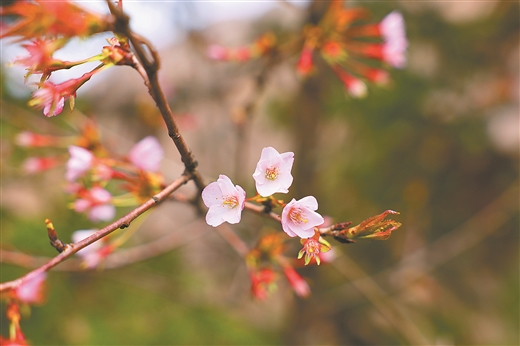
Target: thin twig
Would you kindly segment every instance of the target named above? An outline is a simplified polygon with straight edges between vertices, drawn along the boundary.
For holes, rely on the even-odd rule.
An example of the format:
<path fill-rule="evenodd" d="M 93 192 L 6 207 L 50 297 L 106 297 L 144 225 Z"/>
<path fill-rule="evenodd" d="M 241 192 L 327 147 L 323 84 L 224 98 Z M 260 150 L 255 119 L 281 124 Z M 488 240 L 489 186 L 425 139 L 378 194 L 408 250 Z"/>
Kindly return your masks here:
<path fill-rule="evenodd" d="M 331 265 L 349 280 L 353 280 L 352 283 L 358 291 L 370 301 L 373 305 L 384 317 L 394 329 L 400 333 L 403 337 L 407 339 L 408 344 L 413 345 L 430 345 L 431 343 L 424 335 L 402 308 L 393 302 L 387 296 L 386 292 L 374 281 L 352 260 L 345 255 L 336 259 Z M 362 277 L 365 280 L 354 280 Z"/>
<path fill-rule="evenodd" d="M 236 235 L 229 225 L 224 223 L 216 227 L 216 229 L 221 236 L 225 239 L 241 257 L 245 258 L 248 253 L 249 253 L 250 249 L 242 239 Z"/>
<path fill-rule="evenodd" d="M 184 174 L 146 202 L 133 210 L 123 217 L 98 231 L 92 235 L 76 243 L 70 244 L 58 255 L 40 267 L 15 280 L 0 284 L 0 293 L 19 287 L 24 282 L 40 274 L 49 270 L 62 262 L 83 248 L 102 238 L 118 229 L 127 228 L 133 220 L 148 210 L 162 201 L 172 193 L 190 180 L 190 176 Z"/>
<path fill-rule="evenodd" d="M 170 251 L 194 240 L 206 234 L 208 227 L 201 227 L 197 224 L 201 222 L 200 217 L 194 221 L 187 224 L 173 232 L 167 234 L 150 242 L 132 247 L 117 250 L 106 257 L 102 265 L 102 269 L 113 269 L 118 268 L 154 257 Z M 37 256 L 33 256 L 23 253 L 14 251 L 0 250 L 0 258 L 2 263 L 7 263 L 31 269 L 39 267 L 52 259 L 51 257 Z M 98 268 L 84 268 L 81 266 L 82 260 L 78 258 L 72 258 L 55 268 L 61 271 L 75 271 L 96 270 Z"/>

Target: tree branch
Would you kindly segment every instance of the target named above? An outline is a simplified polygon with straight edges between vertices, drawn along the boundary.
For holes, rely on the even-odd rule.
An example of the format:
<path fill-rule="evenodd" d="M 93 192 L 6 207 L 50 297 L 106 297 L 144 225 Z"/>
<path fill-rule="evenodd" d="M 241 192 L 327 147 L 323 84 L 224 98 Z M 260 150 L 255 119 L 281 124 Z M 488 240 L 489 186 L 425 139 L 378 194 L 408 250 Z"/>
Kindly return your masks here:
<path fill-rule="evenodd" d="M 108 0 L 107 1 L 108 6 L 115 20 L 114 27 L 116 32 L 122 34 L 128 38 L 132 45 L 134 51 L 147 76 L 145 83 L 160 112 L 167 127 L 169 137 L 172 139 L 181 156 L 181 159 L 185 166 L 186 171 L 194 181 L 200 193 L 205 186 L 201 176 L 196 169 L 198 164 L 183 138 L 174 119 L 173 114 L 168 104 L 158 81 L 158 71 L 160 67 L 160 60 L 157 52 L 148 40 L 132 32 L 129 26 L 129 17 Z"/>
<path fill-rule="evenodd" d="M 62 262 L 83 248 L 102 238 L 118 229 L 127 228 L 133 220 L 143 213 L 159 203 L 167 197 L 173 192 L 189 181 L 191 176 L 184 174 L 146 202 L 133 210 L 123 217 L 98 231 L 92 235 L 76 243 L 70 244 L 58 255 L 40 267 L 15 280 L 0 284 L 0 293 L 19 287 L 24 282 L 40 274 L 49 270 Z"/>

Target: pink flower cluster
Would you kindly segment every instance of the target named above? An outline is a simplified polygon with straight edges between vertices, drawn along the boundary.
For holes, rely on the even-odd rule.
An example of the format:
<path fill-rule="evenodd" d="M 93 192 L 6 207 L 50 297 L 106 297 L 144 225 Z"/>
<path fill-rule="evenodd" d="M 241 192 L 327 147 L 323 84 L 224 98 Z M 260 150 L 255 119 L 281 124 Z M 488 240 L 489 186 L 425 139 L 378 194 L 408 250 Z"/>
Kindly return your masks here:
<path fill-rule="evenodd" d="M 208 185 L 202 192 L 202 200 L 209 209 L 205 221 L 211 226 L 215 227 L 225 222 L 233 224 L 240 222 L 242 209 L 244 209 L 246 194 L 243 188 L 238 185 L 234 186 L 230 179 L 224 175 L 220 175 L 218 180 Z M 275 193 L 287 193 L 293 181 L 291 171 L 294 160 L 294 153 L 288 152 L 280 154 L 277 150 L 271 147 L 267 147 L 262 150 L 260 159 L 253 174 L 258 194 L 263 197 L 269 197 Z M 308 238 L 314 235 L 314 228 L 324 222 L 323 217 L 316 212 L 318 205 L 316 198 L 311 195 L 298 200 L 293 199 L 283 208 L 281 219 L 282 228 L 289 236 L 294 237 Z"/>
<path fill-rule="evenodd" d="M 117 178 L 129 181 L 136 178 L 130 176 L 126 167 L 129 161 L 133 168 L 141 172 L 140 174 L 145 174 L 158 172 L 164 155 L 163 149 L 155 137 L 149 136 L 143 139 L 132 147 L 124 162 L 120 162 L 115 160 L 105 160 L 95 157 L 94 153 L 84 148 L 76 146 L 69 146 L 70 159 L 67 161 L 65 179 L 70 183 L 69 188 L 69 192 L 75 194 L 77 198 L 73 205 L 75 211 L 81 213 L 87 213 L 89 219 L 94 222 L 105 221 L 110 221 L 115 217 L 116 211 L 113 198 L 110 192 L 102 187 L 108 181 L 113 178 Z M 86 176 L 92 179 L 93 185 L 87 188 L 84 187 L 77 181 Z M 125 171 L 118 171 L 115 165 L 125 165 Z"/>

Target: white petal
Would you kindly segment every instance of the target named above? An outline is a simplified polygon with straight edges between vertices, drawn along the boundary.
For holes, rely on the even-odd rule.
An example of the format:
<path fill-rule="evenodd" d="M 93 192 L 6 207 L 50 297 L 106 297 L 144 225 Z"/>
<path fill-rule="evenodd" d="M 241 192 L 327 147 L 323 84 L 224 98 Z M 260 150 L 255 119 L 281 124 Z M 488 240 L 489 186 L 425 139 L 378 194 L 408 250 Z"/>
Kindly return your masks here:
<path fill-rule="evenodd" d="M 231 180 L 225 175 L 219 175 L 219 179 L 217 181 L 222 193 L 222 196 L 225 196 L 236 195 L 236 190 Z"/>
<path fill-rule="evenodd" d="M 223 223 L 224 222 L 223 215 L 226 211 L 227 212 L 228 208 L 226 208 L 221 205 L 212 205 L 214 206 L 210 207 L 206 215 L 206 222 L 211 226 L 216 227 Z"/>
<path fill-rule="evenodd" d="M 209 208 L 214 205 L 217 204 L 222 204 L 222 192 L 218 183 L 217 182 L 213 182 L 206 186 L 202 192 L 202 198 L 205 205 Z"/>
<path fill-rule="evenodd" d="M 155 137 L 151 136 L 147 136 L 139 142 L 132 147 L 129 153 L 128 157 L 131 163 L 140 168 L 148 171 L 157 172 L 160 167 L 160 163 L 164 156 L 163 150 L 158 141 Z"/>
<path fill-rule="evenodd" d="M 303 206 L 314 211 L 318 209 L 318 203 L 315 197 L 311 196 L 306 196 L 298 201 L 298 204 Z"/>
<path fill-rule="evenodd" d="M 229 209 L 222 215 L 222 219 L 227 222 L 231 224 L 235 224 L 240 222 L 241 218 L 241 209 L 237 207 L 234 208 L 230 209 Z"/>
<path fill-rule="evenodd" d="M 105 204 L 101 205 L 95 206 L 91 208 L 88 214 L 89 219 L 94 222 L 103 221 L 110 221 L 115 217 L 116 209 L 115 211 L 115 206 L 111 204 Z"/>

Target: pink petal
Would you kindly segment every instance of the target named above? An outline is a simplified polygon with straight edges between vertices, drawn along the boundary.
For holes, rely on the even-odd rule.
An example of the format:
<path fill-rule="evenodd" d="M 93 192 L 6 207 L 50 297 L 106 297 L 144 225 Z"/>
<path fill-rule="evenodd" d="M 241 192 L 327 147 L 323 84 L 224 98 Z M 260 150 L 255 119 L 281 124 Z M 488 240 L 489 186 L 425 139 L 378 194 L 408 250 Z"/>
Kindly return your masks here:
<path fill-rule="evenodd" d="M 207 224 L 211 226 L 216 227 L 223 223 L 225 221 L 223 217 L 223 215 L 230 209 L 225 207 L 221 204 L 217 204 L 219 205 L 214 205 L 210 207 L 206 215 L 206 220 Z"/>
<path fill-rule="evenodd" d="M 129 153 L 128 157 L 131 163 L 143 170 L 155 172 L 159 171 L 160 163 L 164 156 L 164 152 L 162 148 L 156 138 L 152 136 L 147 136 L 139 142 L 132 147 Z"/>
<path fill-rule="evenodd" d="M 97 241 L 80 250 L 75 254 L 79 256 L 83 258 L 84 258 L 90 254 L 94 253 L 101 248 L 102 245 L 100 241 Z M 80 230 L 73 232 L 71 238 L 74 243 L 76 243 L 94 234 L 97 230 L 93 229 L 91 230 Z"/>
<path fill-rule="evenodd" d="M 36 303 L 40 302 L 41 298 L 41 293 L 42 285 L 46 278 L 46 273 L 42 272 L 34 276 L 25 282 L 20 286 L 16 290 L 16 295 L 19 300 L 26 303 Z"/>
<path fill-rule="evenodd" d="M 55 105 L 54 102 L 46 104 L 43 110 L 43 114 L 48 117 L 55 116 L 59 114 L 63 111 L 65 99 L 64 97 L 61 97 Z M 49 114 L 51 109 L 54 105 L 54 111 L 50 114 Z"/>
<path fill-rule="evenodd" d="M 111 201 L 112 197 L 112 195 L 106 190 L 100 187 L 93 187 L 90 191 L 91 197 L 97 201 L 95 202 L 102 203 L 107 203 Z"/>
<path fill-rule="evenodd" d="M 405 38 L 405 23 L 402 14 L 398 12 L 394 11 L 389 14 L 382 20 L 380 24 L 381 32 L 385 40 L 389 40 L 397 38 Z"/>
<path fill-rule="evenodd" d="M 318 203 L 315 197 L 311 196 L 306 196 L 298 201 L 298 205 L 301 205 L 313 211 L 318 209 Z M 323 223 L 323 219 L 322 222 L 319 224 Z"/>
<path fill-rule="evenodd" d="M 222 204 L 222 192 L 218 183 L 217 182 L 213 182 L 206 186 L 202 192 L 202 197 L 203 201 L 206 206 L 206 207 L 211 208 L 211 206 L 218 204 Z"/>
<path fill-rule="evenodd" d="M 235 224 L 240 222 L 241 218 L 241 214 L 243 207 L 244 206 L 240 207 L 230 208 L 225 208 L 227 209 L 225 213 L 223 213 L 222 218 L 225 221 L 231 224 Z"/>
<path fill-rule="evenodd" d="M 257 192 L 262 196 L 266 197 L 278 192 L 281 193 L 287 193 L 290 186 L 292 184 L 293 178 L 290 172 L 294 161 L 294 153 L 290 152 L 280 154 L 273 147 L 265 147 L 262 151 L 261 157 L 256 167 L 253 177 L 256 183 Z M 266 170 L 276 169 L 278 174 L 275 179 L 271 180 L 266 178 Z"/>
<path fill-rule="evenodd" d="M 92 164 L 94 156 L 91 152 L 86 149 L 80 147 L 74 146 L 69 146 L 69 152 L 71 156 L 67 163 L 66 172 L 66 180 L 70 182 L 74 182 L 76 180 L 89 170 Z"/>
<path fill-rule="evenodd" d="M 89 201 L 85 199 L 77 199 L 74 203 L 74 210 L 79 213 L 81 213 L 87 211 L 90 207 L 92 203 Z"/>
<path fill-rule="evenodd" d="M 95 206 L 91 208 L 88 214 L 88 217 L 91 221 L 95 222 L 104 221 L 110 221 L 115 217 L 116 209 L 115 211 L 115 206 L 111 204 L 105 204 L 101 205 Z"/>
<path fill-rule="evenodd" d="M 225 175 L 219 175 L 219 179 L 217 180 L 218 186 L 219 186 L 223 196 L 235 196 L 237 193 L 235 187 L 230 179 Z"/>

